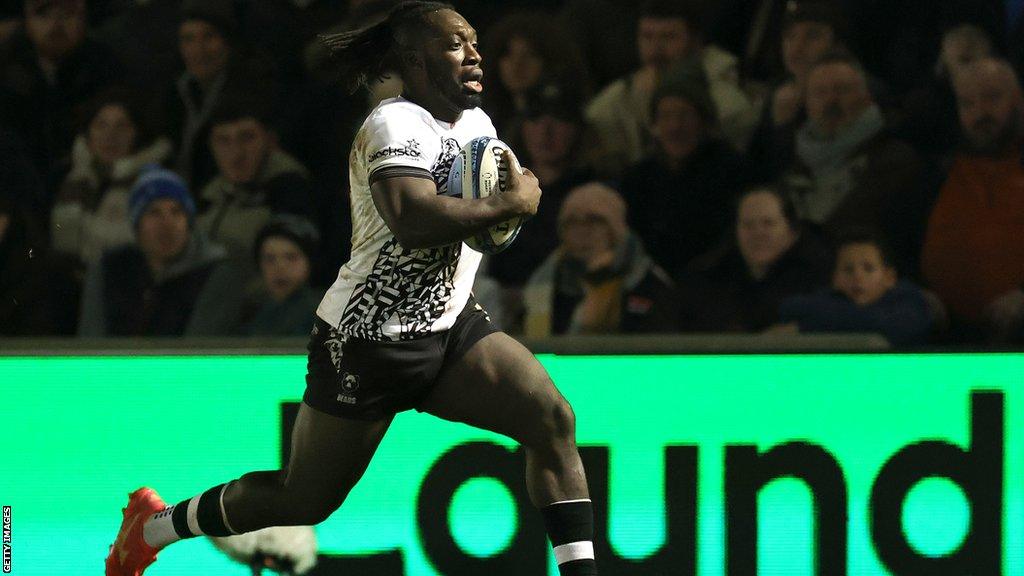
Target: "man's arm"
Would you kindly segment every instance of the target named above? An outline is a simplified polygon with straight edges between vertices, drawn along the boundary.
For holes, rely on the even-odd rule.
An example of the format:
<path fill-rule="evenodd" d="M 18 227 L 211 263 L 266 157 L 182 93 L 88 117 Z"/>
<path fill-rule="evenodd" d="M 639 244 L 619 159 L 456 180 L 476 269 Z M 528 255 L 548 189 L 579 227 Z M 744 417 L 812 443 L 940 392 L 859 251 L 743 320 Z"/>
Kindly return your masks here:
<path fill-rule="evenodd" d="M 536 177 L 527 169 L 522 175 L 512 169 L 509 190 L 478 200 L 471 200 L 440 195 L 433 180 L 412 176 L 396 176 L 379 180 L 371 184 L 371 193 L 375 206 L 389 228 L 403 248 L 412 249 L 433 247 L 461 241 L 488 227 L 517 216 L 531 216 L 536 213 L 541 193 Z"/>

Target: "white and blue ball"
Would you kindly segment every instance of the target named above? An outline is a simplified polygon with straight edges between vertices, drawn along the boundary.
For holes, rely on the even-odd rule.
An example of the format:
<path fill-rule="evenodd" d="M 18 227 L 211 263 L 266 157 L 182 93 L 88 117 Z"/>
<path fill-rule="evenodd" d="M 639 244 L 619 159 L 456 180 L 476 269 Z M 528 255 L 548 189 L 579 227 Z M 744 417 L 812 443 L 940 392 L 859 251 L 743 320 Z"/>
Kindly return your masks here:
<path fill-rule="evenodd" d="M 510 149 L 508 145 L 495 138 L 483 136 L 473 139 L 462 148 L 453 162 L 448 181 L 448 194 L 454 196 L 460 195 L 467 199 L 479 199 L 507 191 L 510 183 L 508 167 L 503 156 L 504 152 Z M 494 254 L 506 249 L 516 239 L 523 222 L 523 217 L 516 217 L 495 225 L 463 241 L 473 249 L 483 253 Z M 513 153 L 512 158 L 513 168 L 524 173 Z"/>

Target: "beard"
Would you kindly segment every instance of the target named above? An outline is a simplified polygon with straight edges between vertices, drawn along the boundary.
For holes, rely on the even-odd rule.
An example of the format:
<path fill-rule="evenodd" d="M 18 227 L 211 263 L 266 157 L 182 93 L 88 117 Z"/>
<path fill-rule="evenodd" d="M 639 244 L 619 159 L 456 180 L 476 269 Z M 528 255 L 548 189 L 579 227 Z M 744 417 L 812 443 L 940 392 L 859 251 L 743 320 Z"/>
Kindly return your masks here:
<path fill-rule="evenodd" d="M 982 156 L 989 156 L 998 155 L 1006 150 L 1020 138 L 1022 125 L 1022 112 L 1018 110 L 1013 112 L 1001 127 L 996 119 L 989 117 L 985 117 L 975 122 L 971 129 L 965 132 L 967 147 L 969 151 Z"/>

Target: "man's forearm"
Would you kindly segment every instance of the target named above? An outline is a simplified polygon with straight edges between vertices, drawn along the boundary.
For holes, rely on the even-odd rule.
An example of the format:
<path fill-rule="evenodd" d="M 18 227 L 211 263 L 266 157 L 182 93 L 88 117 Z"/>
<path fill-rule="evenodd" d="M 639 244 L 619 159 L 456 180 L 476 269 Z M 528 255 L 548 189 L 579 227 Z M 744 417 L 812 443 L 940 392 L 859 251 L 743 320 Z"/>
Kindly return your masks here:
<path fill-rule="evenodd" d="M 461 241 L 489 227 L 513 217 L 511 212 L 496 195 L 476 201 L 438 195 L 431 198 L 417 198 L 412 201 L 404 201 L 400 211 L 396 214 L 392 230 L 401 245 L 408 249 L 425 248 L 444 245 Z"/>

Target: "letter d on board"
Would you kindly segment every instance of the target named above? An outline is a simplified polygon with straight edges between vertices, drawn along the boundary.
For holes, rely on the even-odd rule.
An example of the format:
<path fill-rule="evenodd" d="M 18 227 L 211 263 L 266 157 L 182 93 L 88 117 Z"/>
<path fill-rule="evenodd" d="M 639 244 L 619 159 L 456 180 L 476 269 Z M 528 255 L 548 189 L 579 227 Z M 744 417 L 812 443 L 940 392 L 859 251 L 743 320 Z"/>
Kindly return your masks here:
<path fill-rule="evenodd" d="M 872 488 L 870 508 L 872 538 L 879 557 L 892 573 L 897 576 L 923 574 L 939 576 L 950 575 L 996 576 L 1001 574 L 1004 446 L 1004 398 L 1002 392 L 976 392 L 971 394 L 971 433 L 970 446 L 967 450 L 943 441 L 933 440 L 923 441 L 904 447 L 885 463 Z M 938 557 L 924 556 L 911 547 L 902 528 L 902 507 L 908 493 L 918 482 L 931 477 L 945 477 L 958 484 L 965 494 L 971 508 L 971 519 L 968 532 L 961 546 L 950 554 Z"/>

